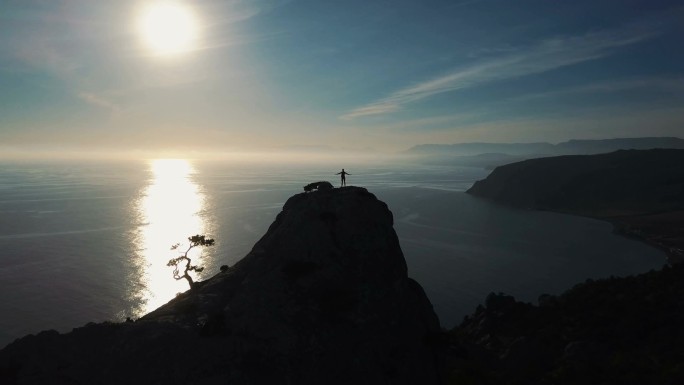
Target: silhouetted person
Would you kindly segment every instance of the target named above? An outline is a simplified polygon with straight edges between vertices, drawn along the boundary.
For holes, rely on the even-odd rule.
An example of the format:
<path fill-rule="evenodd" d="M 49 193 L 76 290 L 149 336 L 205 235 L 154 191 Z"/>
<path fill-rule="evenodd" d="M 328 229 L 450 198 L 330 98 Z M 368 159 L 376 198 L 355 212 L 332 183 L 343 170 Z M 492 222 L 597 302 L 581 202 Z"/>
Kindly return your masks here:
<path fill-rule="evenodd" d="M 341 187 L 346 186 L 346 175 L 353 175 L 349 173 L 347 173 L 343 168 L 342 171 L 335 174 L 338 175 L 338 173 L 341 177 Z"/>

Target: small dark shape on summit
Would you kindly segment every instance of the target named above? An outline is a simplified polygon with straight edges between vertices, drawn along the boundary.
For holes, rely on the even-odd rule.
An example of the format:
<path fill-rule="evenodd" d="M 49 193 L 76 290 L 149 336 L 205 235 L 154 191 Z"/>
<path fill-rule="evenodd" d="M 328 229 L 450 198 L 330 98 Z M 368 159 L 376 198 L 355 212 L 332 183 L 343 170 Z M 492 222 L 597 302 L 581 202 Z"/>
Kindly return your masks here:
<path fill-rule="evenodd" d="M 324 181 L 320 181 L 318 182 L 314 182 L 307 185 L 303 187 L 305 192 L 311 192 L 317 190 L 330 190 L 334 188 L 332 184 L 330 182 Z"/>

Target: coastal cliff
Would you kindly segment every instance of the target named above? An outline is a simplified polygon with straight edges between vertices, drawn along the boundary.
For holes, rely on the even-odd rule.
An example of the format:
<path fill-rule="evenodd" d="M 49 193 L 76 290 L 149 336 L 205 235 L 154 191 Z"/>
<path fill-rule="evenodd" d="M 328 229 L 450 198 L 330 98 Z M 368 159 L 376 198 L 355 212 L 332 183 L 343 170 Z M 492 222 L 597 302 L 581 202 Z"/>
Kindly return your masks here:
<path fill-rule="evenodd" d="M 684 209 L 684 150 L 623 150 L 607 154 L 563 156 L 527 160 L 498 167 L 485 179 L 475 183 L 467 192 L 474 195 L 519 207 L 569 212 L 596 217 L 641 214 Z"/>
<path fill-rule="evenodd" d="M 619 233 L 643 240 L 668 252 L 671 261 L 676 262 L 684 258 L 684 188 L 684 149 L 655 149 L 651 150 L 622 150 L 607 154 L 567 156 L 533 159 L 498 167 L 486 179 L 476 182 L 467 193 L 517 207 L 542 210 L 548 210 L 591 217 L 611 221 Z"/>
<path fill-rule="evenodd" d="M 349 187 L 295 195 L 286 202 L 282 211 L 252 251 L 234 266 L 218 274 L 135 322 L 90 324 L 65 334 L 49 331 L 21 338 L 0 351 L 0 382 L 4 384 L 24 383 L 173 384 L 274 384 L 379 384 L 436 384 L 441 382 L 442 359 L 439 321 L 420 285 L 408 277 L 406 265 L 393 225 L 393 217 L 386 205 L 363 188 Z"/>
<path fill-rule="evenodd" d="M 484 304 L 449 333 L 450 344 L 448 366 L 449 384 L 537 384 L 684 384 L 684 374 L 681 325 L 684 320 L 684 264 L 679 263 L 684 245 L 684 150 L 630 150 L 590 156 L 564 156 L 528 160 L 496 168 L 486 179 L 476 182 L 468 193 L 520 208 L 547 210 L 592 217 L 612 222 L 619 233 L 641 239 L 668 252 L 672 266 L 630 277 L 589 280 L 558 296 L 540 295 L 537 305 L 520 302 L 502 293 L 489 295 Z"/>

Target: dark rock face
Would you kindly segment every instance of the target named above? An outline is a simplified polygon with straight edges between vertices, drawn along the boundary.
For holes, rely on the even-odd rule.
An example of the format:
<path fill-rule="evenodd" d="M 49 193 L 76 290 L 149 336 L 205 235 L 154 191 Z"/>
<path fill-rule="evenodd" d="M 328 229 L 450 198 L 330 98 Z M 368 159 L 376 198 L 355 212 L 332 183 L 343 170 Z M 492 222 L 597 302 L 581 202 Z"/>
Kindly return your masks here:
<path fill-rule="evenodd" d="M 568 156 L 534 159 L 498 167 L 485 179 L 474 184 L 467 193 L 519 207 L 563 211 L 590 216 L 605 217 L 677 210 L 684 209 L 684 150 L 670 149 L 651 150 L 624 150 L 607 154 Z"/>
<path fill-rule="evenodd" d="M 22 338 L 0 351 L 0 380 L 3 384 L 22 383 L 82 383 L 209 384 L 220 383 L 243 384 L 379 384 L 440 384 L 441 351 L 439 322 L 420 285 L 407 277 L 406 265 L 394 230 L 392 215 L 386 205 L 365 189 L 350 187 L 295 195 L 289 199 L 268 231 L 243 260 L 135 322 L 116 324 L 91 324 L 64 335 L 48 332 Z"/>
<path fill-rule="evenodd" d="M 449 384 L 528 384 L 532 385 L 567 384 L 684 384 L 684 351 L 681 347 L 684 342 L 681 326 L 684 320 L 684 266 L 680 265 L 631 277 L 588 281 L 558 296 L 543 295 L 538 306 L 515 301 L 512 297 L 501 294 L 489 294 L 485 306 L 480 306 L 474 315 L 466 318 L 462 324 L 448 333 L 451 341 L 448 360 Z"/>

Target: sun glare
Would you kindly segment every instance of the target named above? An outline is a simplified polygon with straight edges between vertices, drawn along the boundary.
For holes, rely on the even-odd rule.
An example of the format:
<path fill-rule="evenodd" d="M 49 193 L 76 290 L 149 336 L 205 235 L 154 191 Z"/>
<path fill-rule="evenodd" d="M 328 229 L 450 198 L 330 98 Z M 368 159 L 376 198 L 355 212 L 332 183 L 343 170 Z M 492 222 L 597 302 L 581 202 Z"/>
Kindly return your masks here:
<path fill-rule="evenodd" d="M 138 219 L 142 224 L 135 235 L 135 244 L 138 245 L 135 273 L 131 280 L 138 284 L 132 284 L 129 296 L 140 305 L 133 312 L 135 317 L 139 317 L 155 309 L 170 300 L 177 293 L 188 289 L 188 282 L 174 280 L 171 269 L 166 264 L 170 258 L 177 255 L 169 249 L 172 244 L 186 241 L 188 236 L 207 233 L 207 225 L 200 215 L 205 206 L 205 197 L 200 188 L 192 178 L 196 171 L 189 161 L 181 159 L 157 159 L 149 162 L 150 184 L 143 189 L 140 198 L 135 202 Z M 201 250 L 192 250 L 190 255 L 198 265 L 202 265 L 204 256 Z"/>
<path fill-rule="evenodd" d="M 194 14 L 191 8 L 177 1 L 156 1 L 147 5 L 142 11 L 139 23 L 139 30 L 142 38 L 146 44 L 154 53 L 162 55 L 174 55 L 186 52 L 191 50 L 195 47 L 198 35 L 198 23 Z"/>

